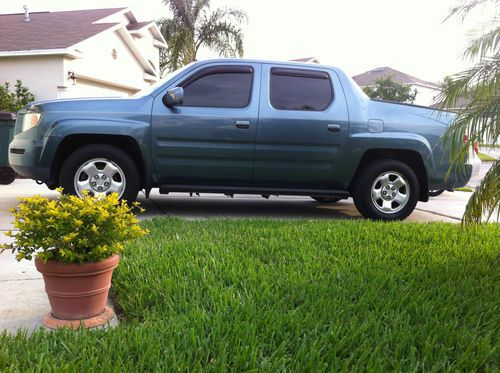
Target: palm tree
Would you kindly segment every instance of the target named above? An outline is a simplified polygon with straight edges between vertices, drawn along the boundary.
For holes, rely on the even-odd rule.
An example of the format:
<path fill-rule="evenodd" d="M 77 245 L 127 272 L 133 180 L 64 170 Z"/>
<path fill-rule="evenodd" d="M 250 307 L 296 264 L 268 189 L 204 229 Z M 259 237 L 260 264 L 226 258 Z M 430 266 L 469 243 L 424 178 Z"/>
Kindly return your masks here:
<path fill-rule="evenodd" d="M 445 138 L 451 145 L 451 155 L 452 165 L 456 166 L 464 163 L 472 144 L 476 142 L 487 142 L 495 146 L 499 143 L 500 127 L 498 122 L 500 111 L 500 19 L 499 4 L 497 0 L 471 0 L 454 7 L 447 18 L 458 16 L 463 20 L 472 10 L 482 6 L 492 5 L 494 9 L 493 16 L 489 22 L 481 24 L 479 36 L 469 42 L 464 52 L 463 56 L 475 63 L 473 66 L 448 78 L 442 92 L 438 97 L 438 101 L 443 109 L 454 108 L 461 97 L 467 97 L 471 100 L 464 108 L 460 109 L 454 122 L 448 129 Z M 484 219 L 489 220 L 495 211 L 498 219 L 500 204 L 500 161 L 497 159 L 471 197 L 468 203 L 462 220 L 465 224 L 474 223 L 479 223 Z M 467 140 L 465 144 L 461 139 L 465 134 Z"/>
<path fill-rule="evenodd" d="M 200 47 L 207 47 L 215 51 L 222 57 L 243 57 L 243 37 L 240 25 L 247 20 L 246 13 L 237 9 L 219 8 L 210 12 L 210 0 L 163 0 L 164 4 L 168 5 L 173 15 L 172 18 L 164 18 L 158 21 L 161 31 L 167 42 L 168 48 L 160 55 L 160 66 L 162 70 L 175 70 L 195 60 Z"/>

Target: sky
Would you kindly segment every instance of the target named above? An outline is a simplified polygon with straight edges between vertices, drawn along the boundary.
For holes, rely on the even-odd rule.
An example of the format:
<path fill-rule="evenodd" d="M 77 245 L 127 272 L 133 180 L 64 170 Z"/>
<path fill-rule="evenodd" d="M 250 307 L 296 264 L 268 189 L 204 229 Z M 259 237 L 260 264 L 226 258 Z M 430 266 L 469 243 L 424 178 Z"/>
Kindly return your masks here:
<path fill-rule="evenodd" d="M 242 9 L 248 14 L 248 23 L 243 26 L 245 58 L 284 60 L 313 56 L 318 58 L 322 64 L 338 66 L 352 76 L 377 67 L 389 66 L 424 80 L 439 82 L 445 76 L 458 72 L 472 63 L 461 58 L 461 54 L 471 36 L 471 30 L 476 22 L 491 15 L 488 11 L 472 15 L 470 21 L 463 23 L 454 18 L 443 22 L 453 5 L 459 0 L 310 0 L 306 1 L 288 0 L 211 0 L 211 8 L 230 7 Z M 22 13 L 24 3 L 33 11 L 51 11 L 130 6 L 139 21 L 157 19 L 169 15 L 169 9 L 159 0 L 4 0 L 0 0 L 0 13 Z M 212 52 L 203 49 L 198 59 L 218 57 Z"/>

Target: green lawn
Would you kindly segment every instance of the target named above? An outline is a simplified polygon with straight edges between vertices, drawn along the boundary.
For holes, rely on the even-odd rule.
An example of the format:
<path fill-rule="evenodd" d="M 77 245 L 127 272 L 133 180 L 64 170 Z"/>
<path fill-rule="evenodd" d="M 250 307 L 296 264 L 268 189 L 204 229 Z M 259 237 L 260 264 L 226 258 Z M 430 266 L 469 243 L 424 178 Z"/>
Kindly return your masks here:
<path fill-rule="evenodd" d="M 500 225 L 491 225 L 464 232 L 457 224 L 376 223 L 364 220 L 350 221 L 302 221 L 234 220 L 188 221 L 176 219 L 158 219 L 144 224 L 151 230 L 150 236 L 129 244 L 114 278 L 115 298 L 123 312 L 121 326 L 111 331 L 37 332 L 31 338 L 21 333 L 14 337 L 0 336 L 0 371 L 45 371 L 50 370 L 123 372 L 156 371 L 337 371 L 498 371 L 500 367 Z"/>
<path fill-rule="evenodd" d="M 480 152 L 479 151 L 478 156 L 482 162 L 493 162 L 497 159 L 493 157 L 492 157 L 487 154 Z"/>

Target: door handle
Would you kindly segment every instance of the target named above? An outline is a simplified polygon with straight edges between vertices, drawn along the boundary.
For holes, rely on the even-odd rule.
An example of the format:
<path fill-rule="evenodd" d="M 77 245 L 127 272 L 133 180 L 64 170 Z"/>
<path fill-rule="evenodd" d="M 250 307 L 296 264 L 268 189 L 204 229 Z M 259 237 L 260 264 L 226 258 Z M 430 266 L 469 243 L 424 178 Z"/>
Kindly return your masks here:
<path fill-rule="evenodd" d="M 327 124 L 327 130 L 330 132 L 340 132 L 341 126 L 340 124 L 334 123 L 332 124 Z"/>
<path fill-rule="evenodd" d="M 235 122 L 235 127 L 239 129 L 248 129 L 250 126 L 250 122 L 248 121 L 242 120 L 238 120 L 236 121 Z"/>

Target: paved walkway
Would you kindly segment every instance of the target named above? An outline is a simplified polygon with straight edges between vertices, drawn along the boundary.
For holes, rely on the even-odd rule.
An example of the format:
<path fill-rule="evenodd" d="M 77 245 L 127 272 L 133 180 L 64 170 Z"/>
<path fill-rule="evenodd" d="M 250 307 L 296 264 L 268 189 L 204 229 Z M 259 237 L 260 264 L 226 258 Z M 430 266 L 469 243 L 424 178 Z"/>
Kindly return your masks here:
<path fill-rule="evenodd" d="M 271 197 L 267 200 L 257 196 L 240 195 L 232 199 L 222 195 L 212 194 L 204 194 L 200 197 L 196 196 L 190 197 L 185 193 L 174 193 L 163 196 L 154 191 L 148 201 L 141 193 L 139 200 L 147 211 L 139 217 L 145 219 L 157 216 L 175 216 L 190 219 L 198 219 L 222 217 L 240 218 L 255 217 L 294 219 L 356 219 L 361 218 L 350 198 L 331 205 L 318 203 L 307 197 Z M 42 317 L 50 308 L 44 289 L 43 280 L 40 274 L 35 270 L 34 263 L 25 261 L 18 263 L 12 254 L 6 252 L 0 256 L 0 331 L 5 329 L 13 333 L 23 326 L 30 331 L 40 326 Z M 445 192 L 440 196 L 432 199 L 427 203 L 418 203 L 417 208 L 406 221 L 421 222 L 438 221 L 459 222 L 471 193 L 461 192 Z M 58 194 L 30 180 L 16 180 L 13 184 L 6 186 L 0 185 L 0 243 L 7 242 L 8 238 L 3 234 L 12 227 L 12 218 L 8 209 L 17 205 L 17 197 L 38 194 L 54 199 Z"/>

